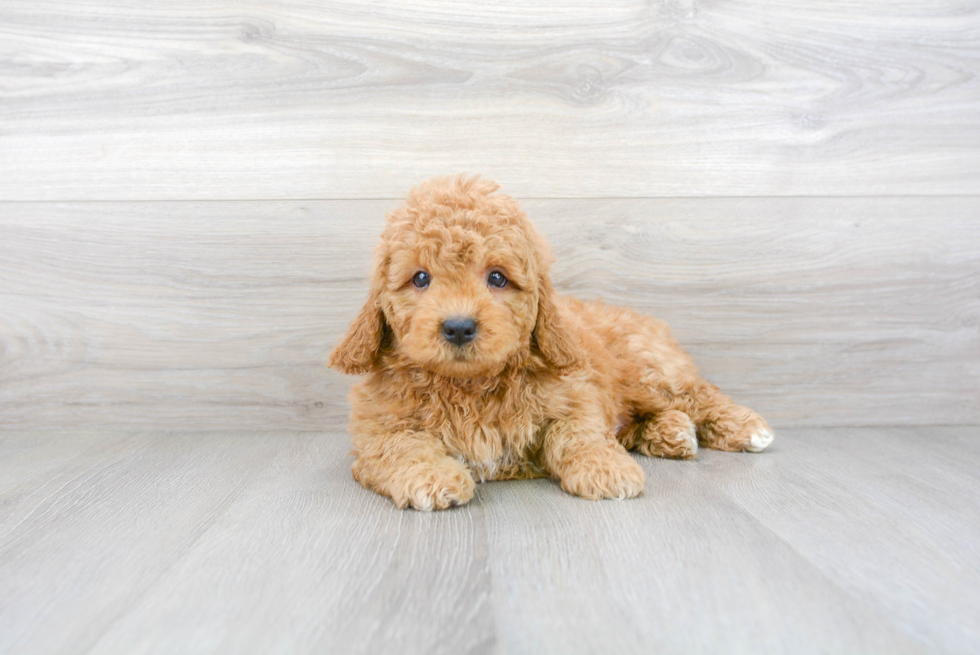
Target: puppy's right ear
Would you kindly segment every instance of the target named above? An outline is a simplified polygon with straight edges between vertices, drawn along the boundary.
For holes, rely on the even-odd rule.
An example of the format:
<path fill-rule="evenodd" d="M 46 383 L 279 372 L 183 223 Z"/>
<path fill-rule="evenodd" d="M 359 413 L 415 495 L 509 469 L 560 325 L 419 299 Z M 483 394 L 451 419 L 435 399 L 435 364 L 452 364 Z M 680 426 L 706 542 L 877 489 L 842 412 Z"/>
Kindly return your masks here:
<path fill-rule="evenodd" d="M 588 358 L 575 340 L 573 333 L 567 329 L 555 300 L 556 294 L 547 274 L 542 274 L 539 283 L 539 299 L 537 319 L 533 334 L 534 340 L 542 355 L 557 372 L 564 373 L 584 366 Z"/>
<path fill-rule="evenodd" d="M 341 340 L 329 355 L 328 366 L 347 374 L 362 374 L 373 370 L 377 365 L 387 327 L 381 307 L 381 292 L 384 285 L 384 276 L 377 268 L 368 299 L 358 315 L 351 324 L 345 337 Z"/>

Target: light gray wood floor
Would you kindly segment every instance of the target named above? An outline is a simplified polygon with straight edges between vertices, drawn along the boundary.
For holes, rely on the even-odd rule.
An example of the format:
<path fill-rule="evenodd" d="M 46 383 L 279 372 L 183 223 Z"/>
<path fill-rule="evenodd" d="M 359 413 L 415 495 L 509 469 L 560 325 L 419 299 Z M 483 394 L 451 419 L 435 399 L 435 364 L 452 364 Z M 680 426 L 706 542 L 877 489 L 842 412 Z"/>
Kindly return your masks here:
<path fill-rule="evenodd" d="M 355 484 L 349 474 L 348 438 L 343 433 L 33 432 L 0 434 L 0 653 L 119 653 L 168 652 L 271 653 L 610 653 L 833 653 L 978 652 L 980 640 L 975 611 L 980 605 L 980 427 L 887 428 L 784 429 L 770 451 L 760 455 L 701 452 L 696 463 L 639 458 L 648 474 L 648 490 L 637 500 L 592 502 L 569 497 L 549 480 L 484 484 L 470 505 L 434 515 L 401 510 Z"/>

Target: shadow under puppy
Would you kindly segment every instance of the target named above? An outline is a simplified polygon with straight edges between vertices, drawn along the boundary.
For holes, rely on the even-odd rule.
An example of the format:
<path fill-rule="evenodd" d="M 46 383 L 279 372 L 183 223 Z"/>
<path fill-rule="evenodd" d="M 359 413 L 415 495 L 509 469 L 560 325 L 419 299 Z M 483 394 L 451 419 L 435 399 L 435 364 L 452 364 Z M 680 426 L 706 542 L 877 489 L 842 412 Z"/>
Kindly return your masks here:
<path fill-rule="evenodd" d="M 473 496 L 476 481 L 552 476 L 567 492 L 591 499 L 635 497 L 644 489 L 644 471 L 626 450 L 633 449 L 650 456 L 693 459 L 700 445 L 721 450 L 761 452 L 774 437 L 766 422 L 752 410 L 736 404 L 700 376 L 692 360 L 671 337 L 665 324 L 625 308 L 584 302 L 555 293 L 548 274 L 553 259 L 546 244 L 513 198 L 497 192 L 498 185 L 479 177 L 435 178 L 415 188 L 402 206 L 390 213 L 376 253 L 369 298 L 346 335 L 330 355 L 330 366 L 349 374 L 368 374 L 351 392 L 355 480 L 392 499 L 398 506 L 430 511 L 468 502 Z"/>

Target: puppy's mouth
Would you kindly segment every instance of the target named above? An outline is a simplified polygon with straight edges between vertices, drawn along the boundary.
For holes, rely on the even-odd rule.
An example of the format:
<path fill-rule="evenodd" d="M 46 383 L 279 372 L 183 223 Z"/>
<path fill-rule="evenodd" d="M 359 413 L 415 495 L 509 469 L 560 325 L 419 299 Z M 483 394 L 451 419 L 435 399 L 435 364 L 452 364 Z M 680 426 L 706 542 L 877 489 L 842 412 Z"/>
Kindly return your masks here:
<path fill-rule="evenodd" d="M 464 362 L 472 360 L 474 356 L 475 347 L 471 345 L 460 347 L 451 347 L 450 351 L 450 359 L 457 362 Z"/>
<path fill-rule="evenodd" d="M 457 366 L 471 368 L 479 365 L 482 359 L 478 350 L 475 345 L 469 344 L 462 347 L 453 347 L 449 348 L 443 361 L 451 366 Z"/>
<path fill-rule="evenodd" d="M 453 333 L 447 334 L 445 321 L 440 321 L 435 329 L 424 329 L 430 326 L 417 325 L 402 338 L 397 346 L 405 357 L 418 366 L 438 375 L 451 378 L 464 379 L 494 375 L 501 370 L 513 353 L 507 348 L 496 331 L 487 326 L 460 343 L 454 343 Z"/>
<path fill-rule="evenodd" d="M 498 367 L 499 362 L 488 360 L 480 350 L 475 342 L 461 346 L 451 346 L 443 350 L 443 356 L 429 363 L 433 371 L 449 377 L 466 378 L 476 377 L 487 374 Z"/>

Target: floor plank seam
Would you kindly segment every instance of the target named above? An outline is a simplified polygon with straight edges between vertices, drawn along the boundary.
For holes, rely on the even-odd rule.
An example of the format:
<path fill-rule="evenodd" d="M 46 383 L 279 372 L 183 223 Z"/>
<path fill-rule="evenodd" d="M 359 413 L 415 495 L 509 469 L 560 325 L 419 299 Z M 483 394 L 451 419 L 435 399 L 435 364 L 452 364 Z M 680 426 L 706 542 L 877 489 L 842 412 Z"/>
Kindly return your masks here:
<path fill-rule="evenodd" d="M 229 512 L 248 490 L 257 478 L 262 476 L 273 464 L 285 447 L 284 443 L 271 453 L 267 463 L 250 478 L 243 481 L 212 514 L 212 518 L 182 547 L 179 553 L 172 557 L 134 597 L 127 599 L 127 608 L 118 614 L 104 626 L 99 635 L 84 652 L 91 653 L 116 624 L 123 620 L 135 610 L 139 601 L 148 595 L 168 573 L 174 570 L 176 566 L 190 555 L 195 545 Z"/>
<path fill-rule="evenodd" d="M 933 652 L 938 645 L 928 643 L 919 635 L 896 622 L 893 616 L 844 587 L 839 584 L 823 571 L 818 562 L 804 553 L 774 530 L 752 511 L 751 507 L 740 501 L 702 471 L 697 469 L 696 474 L 706 483 L 724 497 L 742 512 L 744 516 L 752 520 L 755 525 L 763 530 L 809 565 L 810 569 L 829 585 L 836 589 L 865 611 L 876 616 L 884 622 L 894 628 L 897 633 L 905 637 L 917 646 L 921 647 L 926 652 Z"/>
<path fill-rule="evenodd" d="M 9 550 L 17 540 L 14 534 L 17 529 L 34 517 L 35 513 L 50 500 L 64 493 L 65 489 L 71 486 L 71 490 L 78 489 L 100 472 L 117 465 L 136 454 L 149 448 L 150 444 L 144 444 L 143 446 L 112 461 L 101 461 L 97 462 L 77 475 L 43 498 L 37 501 L 36 505 L 23 517 L 0 536 L 0 542 L 3 546 L 0 550 Z M 138 436 L 139 432 L 133 432 L 124 442 L 134 439 Z"/>

